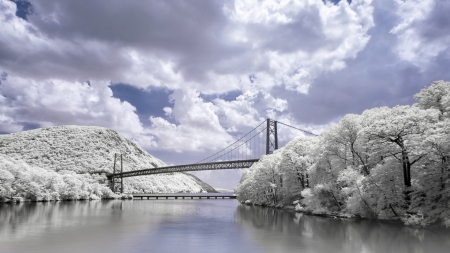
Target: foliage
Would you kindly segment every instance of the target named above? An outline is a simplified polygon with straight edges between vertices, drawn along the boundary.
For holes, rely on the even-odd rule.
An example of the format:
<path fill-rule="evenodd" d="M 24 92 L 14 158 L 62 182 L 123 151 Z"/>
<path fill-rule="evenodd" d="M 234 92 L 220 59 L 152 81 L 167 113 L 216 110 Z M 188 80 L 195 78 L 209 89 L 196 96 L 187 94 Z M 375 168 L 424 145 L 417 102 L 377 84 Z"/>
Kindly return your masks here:
<path fill-rule="evenodd" d="M 35 200 L 82 199 L 94 199 L 113 196 L 108 188 L 105 173 L 112 173 L 114 168 L 114 154 L 123 154 L 123 171 L 135 170 L 165 166 L 163 162 L 147 153 L 135 144 L 112 130 L 100 127 L 70 126 L 58 126 L 4 135 L 0 135 L 0 196 L 10 198 L 18 196 Z M 124 179 L 124 190 L 129 193 L 142 192 L 200 192 L 204 191 L 203 187 L 188 175 L 181 173 L 154 175 Z M 121 165 L 120 156 L 117 156 L 115 169 L 119 172 Z"/>
<path fill-rule="evenodd" d="M 58 173 L 54 171 L 50 171 L 31 165 L 19 160 L 12 159 L 0 154 L 0 181 L 2 182 L 0 186 L 0 198 L 11 199 L 14 197 L 19 197 L 39 201 L 62 200 L 70 200 L 91 199 L 110 198 L 115 196 L 113 192 L 106 186 L 98 183 L 97 177 L 89 174 L 79 174 L 69 171 L 62 171 Z"/>
<path fill-rule="evenodd" d="M 366 110 L 360 115 L 350 114 L 343 117 L 337 124 L 332 126 L 318 137 L 298 137 L 283 148 L 272 155 L 266 156 L 245 172 L 236 190 L 239 200 L 259 204 L 268 204 L 274 206 L 296 203 L 296 209 L 314 213 L 338 214 L 349 214 L 381 219 L 399 219 L 410 225 L 425 225 L 439 223 L 450 227 L 450 82 L 438 81 L 423 89 L 413 97 L 420 101 L 412 106 L 383 107 Z"/>

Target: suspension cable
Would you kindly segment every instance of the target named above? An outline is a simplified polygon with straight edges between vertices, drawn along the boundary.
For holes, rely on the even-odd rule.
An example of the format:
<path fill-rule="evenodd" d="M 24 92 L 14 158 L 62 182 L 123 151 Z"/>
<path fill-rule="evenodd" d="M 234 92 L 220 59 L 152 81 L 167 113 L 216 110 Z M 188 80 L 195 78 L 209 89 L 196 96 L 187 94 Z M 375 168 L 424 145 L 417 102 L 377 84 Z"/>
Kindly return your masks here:
<path fill-rule="evenodd" d="M 263 138 L 261 134 L 267 127 L 260 131 L 256 134 L 247 139 L 247 136 L 251 134 L 253 131 L 257 131 L 258 128 L 266 122 L 265 120 L 246 134 L 241 137 L 237 140 L 221 150 L 195 163 L 200 163 L 208 160 L 215 161 L 223 157 L 228 155 L 232 161 L 233 157 L 233 152 L 234 150 L 239 160 L 241 158 L 243 159 L 244 157 L 248 158 L 247 152 L 240 154 L 245 150 L 240 150 L 239 148 L 250 141 L 250 150 L 258 149 L 260 154 L 257 155 L 262 155 L 262 146 L 260 142 L 251 144 L 253 139 L 254 143 L 256 141 L 255 137 L 259 137 L 259 140 Z M 295 127 L 279 121 L 276 122 L 278 123 L 303 132 L 314 136 L 318 136 L 318 135 L 308 131 Z M 238 143 L 245 138 L 246 138 L 242 143 Z M 236 147 L 232 147 L 237 144 L 240 144 Z M 226 152 L 231 147 L 232 149 Z"/>
<path fill-rule="evenodd" d="M 234 150 L 240 147 L 246 143 L 247 142 L 242 142 L 240 145 L 229 151 L 221 156 L 218 157 L 213 160 L 214 161 L 215 161 L 220 158 L 227 154 L 228 154 Z M 267 129 L 265 128 L 263 129 L 259 132 L 251 137 L 251 139 L 252 139 L 257 136 L 262 132 Z"/>
<path fill-rule="evenodd" d="M 195 163 L 200 163 L 204 161 L 209 159 L 209 158 L 213 157 L 218 154 L 230 147 L 237 143 L 242 139 L 244 138 L 256 129 L 266 122 L 265 119 L 264 121 L 250 131 L 239 139 L 233 143 L 221 150 L 201 160 Z M 221 157 L 224 155 L 220 156 Z M 227 152 L 226 154 L 228 154 Z"/>
<path fill-rule="evenodd" d="M 276 122 L 281 124 L 292 128 L 306 133 L 316 136 L 318 136 L 318 135 L 308 131 L 300 129 L 284 123 L 279 121 Z"/>

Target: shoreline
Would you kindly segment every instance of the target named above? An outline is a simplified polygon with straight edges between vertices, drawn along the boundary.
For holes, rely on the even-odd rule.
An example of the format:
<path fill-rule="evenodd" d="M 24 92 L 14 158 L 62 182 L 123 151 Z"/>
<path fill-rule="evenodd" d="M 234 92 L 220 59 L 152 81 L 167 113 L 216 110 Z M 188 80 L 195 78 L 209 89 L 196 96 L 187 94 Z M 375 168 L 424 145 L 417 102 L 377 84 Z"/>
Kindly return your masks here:
<path fill-rule="evenodd" d="M 19 197 L 13 197 L 8 199 L 4 198 L 0 198 L 0 205 L 4 203 L 9 204 L 13 203 L 34 202 L 49 202 L 70 201 L 83 201 L 104 200 L 133 200 L 133 194 L 141 194 L 139 193 L 122 193 L 124 194 L 116 195 L 117 197 L 95 198 L 70 199 L 53 199 L 49 200 L 45 199 L 36 200 L 27 198 Z M 178 192 L 176 193 L 148 193 L 151 194 L 198 194 L 198 192 Z M 219 193 L 221 192 L 202 192 L 202 194 L 210 194 Z"/>
<path fill-rule="evenodd" d="M 428 229 L 441 228 L 448 229 L 450 232 L 450 227 L 447 227 L 439 223 L 432 224 L 424 226 L 422 225 L 406 224 L 402 221 L 401 217 L 394 219 L 381 219 L 364 217 L 356 215 L 345 214 L 339 213 L 314 213 L 309 211 L 295 210 L 295 205 L 277 206 L 261 205 L 250 203 L 246 203 L 238 201 L 240 204 L 248 206 L 254 206 L 262 208 L 267 208 L 278 209 L 292 212 L 310 216 L 320 217 L 332 219 L 337 219 L 353 221 L 371 221 L 385 223 L 398 224 L 403 226 L 407 228 L 417 228 Z"/>

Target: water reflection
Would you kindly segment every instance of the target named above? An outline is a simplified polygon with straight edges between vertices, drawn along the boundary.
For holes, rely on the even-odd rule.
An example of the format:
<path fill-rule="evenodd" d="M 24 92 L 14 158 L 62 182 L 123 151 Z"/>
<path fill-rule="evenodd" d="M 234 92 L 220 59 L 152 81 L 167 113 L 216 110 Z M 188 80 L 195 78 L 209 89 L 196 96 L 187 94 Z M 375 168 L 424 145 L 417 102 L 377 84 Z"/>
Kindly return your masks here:
<path fill-rule="evenodd" d="M 106 251 L 113 252 L 120 252 L 124 249 L 131 235 L 147 230 L 151 227 L 157 226 L 159 219 L 150 215 L 137 215 L 132 211 L 125 211 L 126 202 L 117 200 L 113 201 L 86 201 L 39 203 L 0 204 L 0 252 L 102 252 Z"/>
<path fill-rule="evenodd" d="M 102 209 L 110 209 L 110 207 L 121 203 L 93 201 L 78 201 L 76 202 L 64 202 L 48 203 L 36 202 L 28 203 L 6 204 L 2 204 L 0 208 L 0 242 L 7 235 L 9 239 L 17 239 L 26 238 L 42 231 L 51 230 L 51 229 L 85 225 L 88 219 L 77 219 L 77 217 L 91 217 L 99 215 Z"/>
<path fill-rule="evenodd" d="M 190 200 L 128 201 L 114 200 L 112 201 L 87 201 L 44 203 L 25 203 L 0 205 L 0 252 L 62 252 L 66 253 L 77 252 L 172 252 L 182 251 L 186 253 L 193 252 L 228 252 L 228 247 L 240 249 L 250 252 L 257 252 L 240 240 L 234 220 L 234 214 L 237 204 L 237 200 Z"/>
<path fill-rule="evenodd" d="M 299 213 L 289 212 L 276 209 L 239 205 L 236 212 L 236 220 L 247 232 L 247 236 L 258 243 L 268 252 L 286 252 L 296 249 L 305 252 L 419 252 L 449 252 L 450 244 L 450 229 L 425 229 L 406 227 L 400 224 L 371 221 L 356 221 L 326 218 L 303 215 Z"/>
<path fill-rule="evenodd" d="M 450 247 L 450 234 L 448 229 L 427 229 L 409 228 L 397 224 L 369 221 L 355 221 L 315 217 L 287 211 L 241 205 L 235 200 L 193 200 L 125 201 L 116 200 L 112 201 L 83 201 L 69 202 L 4 204 L 0 205 L 0 253 L 33 252 L 163 252 L 244 252 L 248 253 L 271 252 L 429 252 L 447 252 Z"/>

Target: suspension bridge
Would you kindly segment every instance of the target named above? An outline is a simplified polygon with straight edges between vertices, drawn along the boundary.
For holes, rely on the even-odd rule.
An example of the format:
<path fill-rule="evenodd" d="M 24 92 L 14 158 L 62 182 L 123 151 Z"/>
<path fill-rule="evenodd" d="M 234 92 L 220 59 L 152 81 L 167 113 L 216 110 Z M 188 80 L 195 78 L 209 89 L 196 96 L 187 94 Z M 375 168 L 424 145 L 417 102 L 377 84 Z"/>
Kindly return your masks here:
<path fill-rule="evenodd" d="M 160 167 L 156 166 L 152 168 L 123 172 L 122 155 L 120 155 L 120 171 L 116 166 L 117 155 L 114 156 L 114 161 L 113 174 L 107 175 L 111 188 L 115 192 L 119 192 L 123 193 L 123 178 L 166 173 L 181 172 L 209 170 L 241 169 L 250 167 L 256 162 L 258 162 L 261 156 L 273 153 L 278 147 L 278 137 L 279 125 L 285 126 L 302 132 L 308 135 L 317 136 L 308 131 L 297 128 L 287 124 L 269 119 L 267 119 L 234 142 L 223 149 L 193 164 L 189 164 Z"/>

